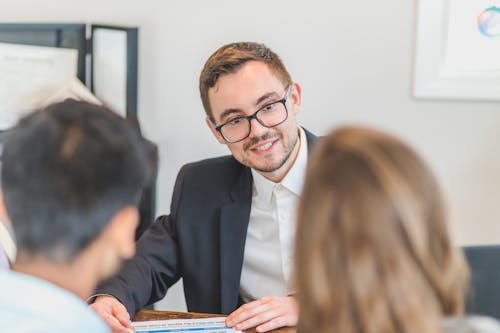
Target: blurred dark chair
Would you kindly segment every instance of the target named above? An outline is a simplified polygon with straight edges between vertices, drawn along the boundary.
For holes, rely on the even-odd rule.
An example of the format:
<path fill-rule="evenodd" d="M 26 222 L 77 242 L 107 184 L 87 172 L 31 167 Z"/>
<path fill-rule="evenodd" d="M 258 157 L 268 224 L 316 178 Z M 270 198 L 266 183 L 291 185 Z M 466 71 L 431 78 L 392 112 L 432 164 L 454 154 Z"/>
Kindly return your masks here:
<path fill-rule="evenodd" d="M 463 248 L 465 255 L 471 271 L 471 288 L 466 304 L 466 313 L 488 315 L 500 319 L 500 245 L 489 245 L 487 246 L 469 246 Z"/>
<path fill-rule="evenodd" d="M 154 221 L 156 217 L 156 184 L 159 162 L 158 146 L 153 142 L 147 139 L 143 136 L 139 120 L 136 116 L 127 116 L 126 120 L 134 127 L 143 138 L 147 150 L 148 160 L 144 163 L 149 163 L 152 170 L 152 176 L 149 182 L 143 189 L 139 205 L 139 211 L 140 219 L 139 224 L 136 230 L 135 238 L 136 242 Z"/>
<path fill-rule="evenodd" d="M 145 138 L 146 145 L 148 149 L 148 155 L 150 160 L 144 163 L 150 162 L 153 169 L 153 176 L 150 180 L 149 184 L 147 184 L 143 191 L 140 201 L 139 208 L 140 220 L 139 225 L 136 231 L 135 239 L 138 240 L 145 230 L 152 224 L 155 219 L 156 187 L 156 182 L 158 170 L 158 150 L 157 145 L 150 141 Z"/>

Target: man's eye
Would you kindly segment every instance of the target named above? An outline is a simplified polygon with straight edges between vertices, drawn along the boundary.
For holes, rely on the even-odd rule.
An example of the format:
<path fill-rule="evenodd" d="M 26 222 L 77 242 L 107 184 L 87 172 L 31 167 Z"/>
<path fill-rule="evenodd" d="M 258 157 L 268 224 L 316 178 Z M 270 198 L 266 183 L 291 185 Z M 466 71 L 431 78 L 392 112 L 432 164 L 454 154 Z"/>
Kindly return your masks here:
<path fill-rule="evenodd" d="M 276 105 L 276 103 L 272 103 L 272 104 L 265 105 L 262 109 L 264 111 L 270 111 L 274 109 Z"/>
<path fill-rule="evenodd" d="M 227 124 L 232 125 L 236 125 L 240 124 L 243 120 L 245 118 L 239 117 L 228 121 Z"/>

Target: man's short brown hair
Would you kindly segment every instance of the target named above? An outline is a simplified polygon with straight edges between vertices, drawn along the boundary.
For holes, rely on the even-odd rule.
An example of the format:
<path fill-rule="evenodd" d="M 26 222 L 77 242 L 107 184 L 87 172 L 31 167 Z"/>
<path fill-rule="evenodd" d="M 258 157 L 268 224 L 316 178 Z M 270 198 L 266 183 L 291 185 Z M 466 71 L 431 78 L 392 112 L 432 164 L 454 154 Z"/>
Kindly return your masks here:
<path fill-rule="evenodd" d="M 234 73 L 240 69 L 245 64 L 250 61 L 259 61 L 265 63 L 274 71 L 285 87 L 292 83 L 291 77 L 278 55 L 263 44 L 251 42 L 237 42 L 223 46 L 210 56 L 201 72 L 199 82 L 199 88 L 202 101 L 207 116 L 213 121 L 213 114 L 210 106 L 208 94 L 209 89 L 214 87 L 219 78 L 224 75 Z"/>

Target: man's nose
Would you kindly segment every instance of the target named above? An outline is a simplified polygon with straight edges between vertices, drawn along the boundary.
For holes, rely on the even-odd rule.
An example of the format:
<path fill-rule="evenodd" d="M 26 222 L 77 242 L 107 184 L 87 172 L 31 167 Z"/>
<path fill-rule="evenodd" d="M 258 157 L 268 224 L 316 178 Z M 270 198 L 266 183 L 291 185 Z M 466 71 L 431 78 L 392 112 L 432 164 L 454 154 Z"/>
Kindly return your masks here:
<path fill-rule="evenodd" d="M 267 132 L 267 127 L 264 126 L 255 118 L 254 118 L 250 120 L 250 136 L 258 137 Z"/>

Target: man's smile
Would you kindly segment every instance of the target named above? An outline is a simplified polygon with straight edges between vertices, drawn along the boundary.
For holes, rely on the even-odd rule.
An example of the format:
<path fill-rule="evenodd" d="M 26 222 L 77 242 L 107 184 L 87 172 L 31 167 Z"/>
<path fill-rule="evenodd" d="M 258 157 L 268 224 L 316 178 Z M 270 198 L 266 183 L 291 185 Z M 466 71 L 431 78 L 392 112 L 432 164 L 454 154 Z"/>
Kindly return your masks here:
<path fill-rule="evenodd" d="M 253 152 L 260 155 L 269 153 L 273 148 L 278 141 L 280 139 L 276 138 L 275 139 L 271 139 L 266 141 L 260 142 L 257 144 L 250 147 L 249 149 Z"/>

